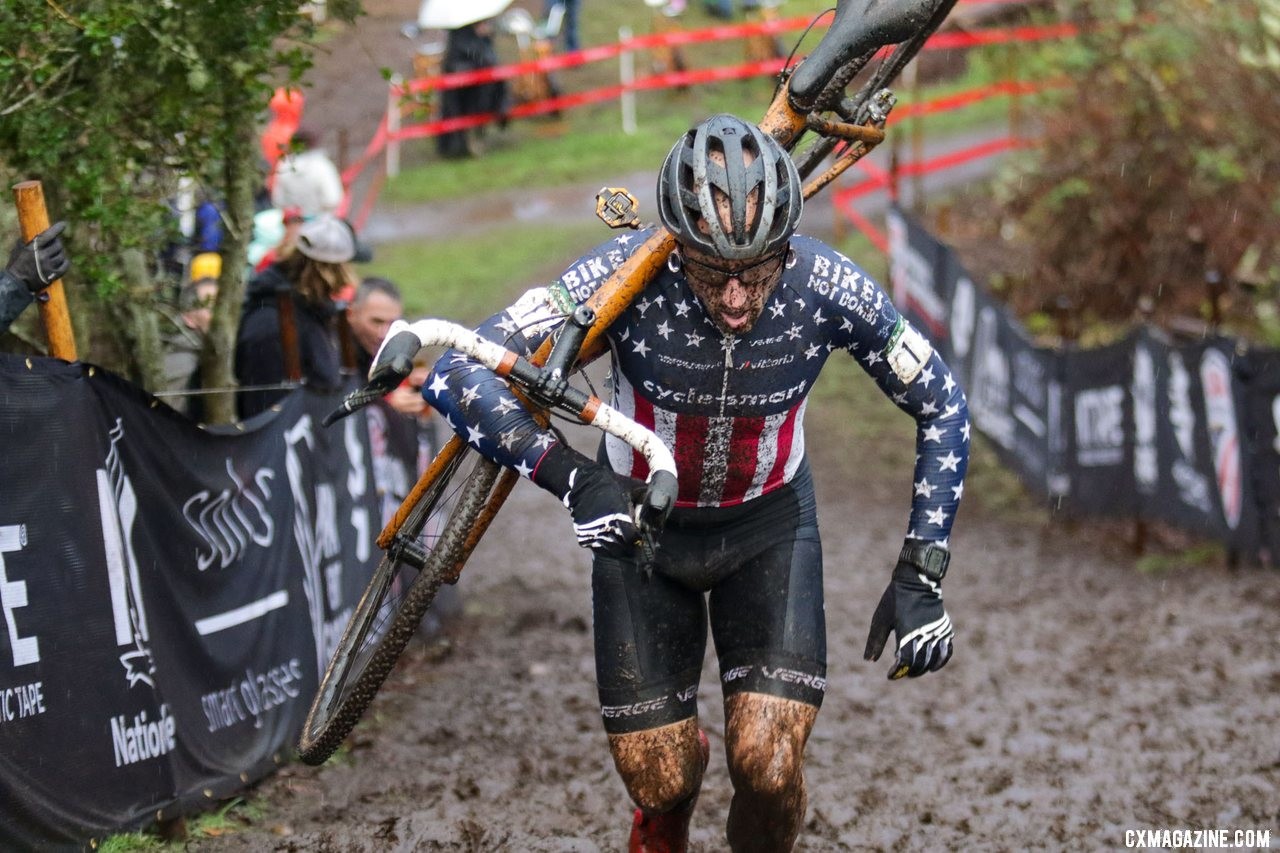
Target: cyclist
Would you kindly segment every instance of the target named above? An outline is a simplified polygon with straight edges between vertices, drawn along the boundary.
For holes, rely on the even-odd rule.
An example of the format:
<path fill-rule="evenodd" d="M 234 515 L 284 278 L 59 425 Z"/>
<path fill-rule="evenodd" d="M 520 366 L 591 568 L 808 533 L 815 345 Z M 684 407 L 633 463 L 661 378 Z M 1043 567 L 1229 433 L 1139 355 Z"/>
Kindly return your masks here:
<path fill-rule="evenodd" d="M 732 850 L 791 850 L 805 812 L 802 754 L 826 688 L 826 660 L 821 551 L 802 424 L 807 395 L 828 355 L 846 350 L 917 425 L 914 486 L 904 546 L 872 621 L 865 656 L 877 659 L 892 629 L 898 650 L 889 678 L 914 677 L 941 668 L 951 657 L 953 631 L 939 592 L 968 458 L 969 422 L 964 394 L 930 344 L 902 318 L 883 291 L 847 258 L 817 240 L 794 234 L 802 208 L 801 180 L 785 150 L 753 124 L 720 114 L 684 134 L 667 157 L 658 182 L 660 218 L 678 242 L 666 265 L 606 333 L 612 352 L 612 403 L 662 436 L 676 457 L 680 496 L 659 539 L 655 566 L 640 564 L 628 490 L 648 473 L 643 458 L 609 436 L 594 461 L 536 425 L 499 377 L 455 352 L 441 357 L 423 393 L 473 446 L 559 496 L 570 511 L 579 543 L 593 551 L 592 581 L 598 692 L 614 762 L 635 805 L 630 851 L 682 851 L 710 747 L 696 720 L 696 697 L 709 621 L 718 656 L 726 716 L 725 746 L 734 792 L 726 830 Z M 568 310 L 595 290 L 646 237 L 624 234 L 580 258 L 552 286 L 535 289 L 481 327 L 483 335 L 531 353 Z"/>

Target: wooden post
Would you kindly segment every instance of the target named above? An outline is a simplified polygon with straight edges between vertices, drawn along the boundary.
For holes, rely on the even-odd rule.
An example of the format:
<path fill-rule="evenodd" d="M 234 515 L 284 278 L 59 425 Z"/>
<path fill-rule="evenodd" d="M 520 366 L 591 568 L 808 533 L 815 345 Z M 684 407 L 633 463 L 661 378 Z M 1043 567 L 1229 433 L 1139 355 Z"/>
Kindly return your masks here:
<path fill-rule="evenodd" d="M 49 344 L 49 351 L 52 356 L 68 361 L 77 361 L 76 346 L 63 285 L 60 279 L 51 283 L 44 293 L 47 298 L 38 300 L 39 308 Z M 22 241 L 27 244 L 50 226 L 41 183 L 37 181 L 26 181 L 14 185 L 13 190 L 21 227 Z"/>

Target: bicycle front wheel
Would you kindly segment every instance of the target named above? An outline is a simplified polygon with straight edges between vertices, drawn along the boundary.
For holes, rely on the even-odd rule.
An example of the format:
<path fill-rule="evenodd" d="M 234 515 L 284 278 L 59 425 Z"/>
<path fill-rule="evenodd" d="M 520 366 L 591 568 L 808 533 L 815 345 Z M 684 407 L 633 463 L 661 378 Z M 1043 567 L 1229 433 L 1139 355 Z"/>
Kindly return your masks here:
<path fill-rule="evenodd" d="M 459 453 L 416 502 L 401 527 L 400 544 L 388 550 L 357 605 L 322 679 L 303 727 L 297 751 L 305 763 L 321 764 L 336 750 L 366 710 L 412 636 L 444 581 L 453 582 L 497 506 L 486 512 L 500 490 L 509 489 L 515 477 L 497 484 L 500 466 L 469 450 Z"/>

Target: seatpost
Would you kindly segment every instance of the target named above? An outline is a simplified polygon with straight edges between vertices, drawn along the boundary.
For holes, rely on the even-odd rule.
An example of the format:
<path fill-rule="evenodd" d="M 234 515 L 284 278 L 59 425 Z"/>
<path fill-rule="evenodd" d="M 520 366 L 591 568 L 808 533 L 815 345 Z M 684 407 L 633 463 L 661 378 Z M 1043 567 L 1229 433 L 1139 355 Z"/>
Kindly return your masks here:
<path fill-rule="evenodd" d="M 588 331 L 594 324 L 596 317 L 595 311 L 586 305 L 579 305 L 567 320 L 553 346 L 536 387 L 530 390 L 544 405 L 554 405 L 562 400 L 568 385 L 568 374 L 579 352 Z"/>

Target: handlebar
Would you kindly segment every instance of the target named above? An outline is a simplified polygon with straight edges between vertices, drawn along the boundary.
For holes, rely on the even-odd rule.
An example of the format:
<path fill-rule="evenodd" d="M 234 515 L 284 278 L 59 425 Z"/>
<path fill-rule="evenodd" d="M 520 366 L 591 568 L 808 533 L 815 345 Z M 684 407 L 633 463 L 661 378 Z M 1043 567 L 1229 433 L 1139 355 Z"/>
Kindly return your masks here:
<path fill-rule="evenodd" d="M 373 364 L 370 383 L 347 396 L 341 406 L 324 419 L 326 425 L 355 411 L 386 393 L 387 376 L 401 377 L 397 364 L 406 376 L 412 365 L 412 355 L 405 359 L 405 352 L 436 346 L 458 350 L 519 387 L 540 406 L 564 410 L 583 423 L 595 427 L 626 442 L 646 459 L 650 470 L 643 499 L 637 504 L 637 521 L 646 531 L 659 530 L 675 503 L 678 488 L 674 456 L 657 435 L 598 398 L 568 384 L 567 376 L 587 333 L 595 321 L 595 312 L 584 305 L 574 311 L 554 344 L 546 366 L 538 367 L 530 360 L 458 324 L 439 319 L 425 319 L 410 323 L 399 319 L 392 324 Z"/>

